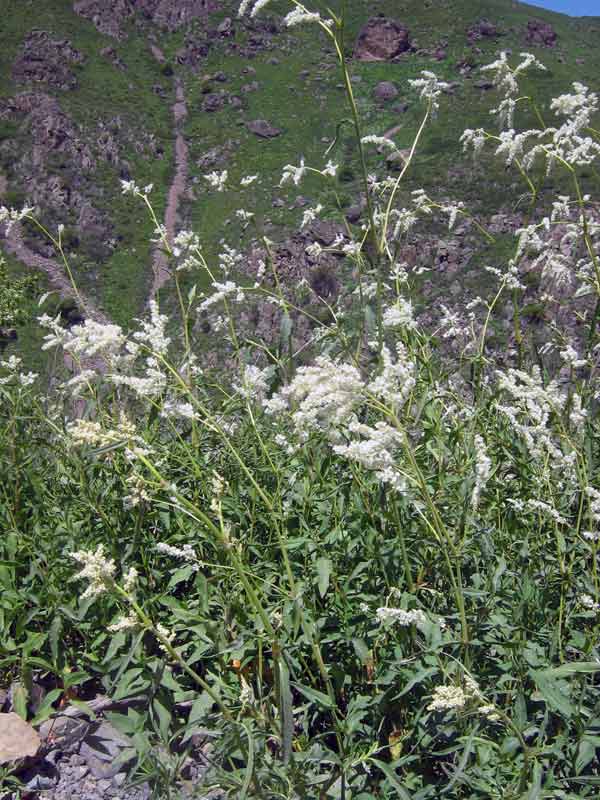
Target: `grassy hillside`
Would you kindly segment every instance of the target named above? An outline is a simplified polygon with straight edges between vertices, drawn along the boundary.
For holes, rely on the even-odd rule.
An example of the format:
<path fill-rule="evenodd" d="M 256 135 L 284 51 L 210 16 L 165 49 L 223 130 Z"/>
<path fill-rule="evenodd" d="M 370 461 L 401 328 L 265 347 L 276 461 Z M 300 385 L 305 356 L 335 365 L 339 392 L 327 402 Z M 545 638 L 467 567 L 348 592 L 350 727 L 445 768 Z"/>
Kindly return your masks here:
<path fill-rule="evenodd" d="M 324 153 L 347 109 L 330 45 L 314 26 L 262 36 L 266 46 L 249 59 L 240 55 L 255 33 L 235 19 L 237 4 L 226 3 L 205 22 L 196 21 L 186 30 L 169 33 L 154 27 L 129 25 L 127 38 L 121 42 L 97 32 L 92 23 L 76 15 L 69 0 L 46 0 L 21 4 L 0 0 L 0 97 L 7 97 L 31 87 L 15 85 L 10 72 L 24 39 L 34 27 L 67 39 L 86 56 L 83 64 L 73 65 L 78 87 L 64 92 L 41 85 L 33 88 L 55 95 L 63 109 L 91 142 L 98 138 L 98 126 L 120 119 L 119 154 L 140 186 L 153 182 L 156 208 L 161 214 L 173 171 L 173 121 L 174 77 L 183 80 L 189 108 L 185 136 L 190 150 L 189 197 L 180 211 L 183 225 L 192 225 L 200 234 L 210 258 L 218 252 L 222 239 L 239 247 L 242 235 L 234 210 L 249 207 L 272 239 L 284 239 L 301 214 L 295 206 L 296 195 L 323 202 L 329 212 L 355 201 L 361 188 L 356 180 L 356 153 L 343 138 L 331 156 L 343 165 L 335 192 L 312 179 L 297 189 L 278 187 L 282 167 L 303 155 L 309 164 L 324 165 Z M 484 125 L 495 102 L 494 92 L 476 86 L 484 76 L 477 70 L 504 49 L 514 53 L 532 49 L 549 69 L 536 83 L 542 114 L 547 115 L 549 99 L 577 80 L 594 85 L 600 70 L 600 19 L 574 19 L 508 0 L 457 0 L 431 3 L 409 0 L 400 8 L 395 0 L 382 0 L 367 11 L 363 2 L 348 0 L 347 5 L 347 52 L 351 56 L 354 40 L 370 13 L 392 16 L 407 26 L 416 49 L 399 63 L 352 63 L 354 87 L 368 133 L 378 134 L 400 126 L 394 137 L 401 148 L 409 145 L 423 113 L 406 80 L 429 68 L 454 85 L 454 92 L 443 99 L 438 120 L 428 128 L 405 189 L 424 188 L 436 196 L 464 199 L 478 215 L 514 205 L 519 193 L 517 177 L 500 167 L 484 169 L 463 159 L 458 141 L 463 128 Z M 94 259 L 72 247 L 73 269 L 79 283 L 115 321 L 126 325 L 145 303 L 150 278 L 149 223 L 141 209 L 120 194 L 119 169 L 99 158 L 90 177 L 95 207 L 110 219 L 117 245 L 111 255 Z M 10 168 L 15 152 L 30 147 L 28 125 L 0 118 L 0 139 L 13 145 L 2 150 L 2 171 L 8 182 L 4 201 L 25 199 L 19 176 Z M 242 175 L 259 173 L 261 180 L 244 191 L 210 192 L 203 176 L 214 168 L 229 170 L 232 187 Z M 195 70 L 177 64 L 176 55 L 190 31 L 194 41 L 211 41 L 208 55 Z M 550 23 L 558 36 L 555 48 L 531 46 L 525 39 L 527 21 L 534 17 Z M 242 110 L 228 105 L 212 114 L 201 109 L 207 94 L 221 91 L 242 98 Z M 284 132 L 268 142 L 248 132 L 244 122 L 264 118 Z M 400 93 L 395 103 L 377 104 L 372 89 L 381 80 L 395 81 Z M 467 30 L 484 17 L 495 24 L 500 35 L 468 42 Z M 164 154 L 158 159 L 136 151 L 137 141 L 152 135 Z M 233 16 L 234 37 L 215 38 L 215 27 L 227 16 Z M 69 178 L 79 166 L 57 160 L 46 167 Z M 148 36 L 154 35 L 168 62 L 162 66 L 150 52 Z M 208 167 L 202 157 L 226 144 L 225 157 Z M 126 69 L 117 69 L 100 51 L 111 46 Z M 285 6 L 273 1 L 264 16 L 276 20 Z M 225 82 L 212 80 L 216 72 L 225 74 Z M 444 57 L 438 61 L 432 54 L 441 47 Z M 407 104 L 405 112 L 398 114 L 398 103 Z M 244 91 L 254 81 L 258 89 Z M 152 88 L 162 86 L 162 98 Z M 501 242 L 496 256 L 504 254 Z"/>

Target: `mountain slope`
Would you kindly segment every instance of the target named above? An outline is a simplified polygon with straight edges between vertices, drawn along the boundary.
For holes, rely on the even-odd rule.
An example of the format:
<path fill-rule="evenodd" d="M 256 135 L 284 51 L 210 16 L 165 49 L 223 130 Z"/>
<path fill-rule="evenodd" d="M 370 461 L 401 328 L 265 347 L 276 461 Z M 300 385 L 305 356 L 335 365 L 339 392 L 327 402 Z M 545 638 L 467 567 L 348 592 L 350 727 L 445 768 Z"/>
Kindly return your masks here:
<path fill-rule="evenodd" d="M 342 166 L 335 186 L 310 177 L 301 187 L 278 187 L 283 165 L 304 159 L 321 168 L 338 122 L 348 114 L 332 48 L 315 26 L 282 30 L 279 15 L 289 9 L 283 2 L 272 2 L 258 19 L 237 20 L 237 4 L 184 1 L 164 4 L 155 0 L 114 0 L 110 2 L 47 0 L 18 4 L 0 0 L 0 200 L 7 205 L 34 202 L 49 230 L 64 224 L 63 242 L 78 286 L 97 310 L 123 325 L 143 310 L 153 283 L 152 226 L 143 208 L 121 193 L 120 180 L 133 178 L 139 185 L 154 184 L 151 197 L 161 221 L 176 170 L 175 142 L 178 131 L 187 149 L 184 181 L 170 210 L 172 227 L 193 227 L 201 236 L 208 257 L 215 257 L 222 239 L 237 247 L 249 244 L 234 211 L 241 207 L 252 210 L 269 238 L 283 241 L 297 225 L 303 203 L 321 200 L 328 214 L 361 200 L 352 140 L 343 137 L 330 156 Z M 493 60 L 500 50 L 534 52 L 549 70 L 536 76 L 535 89 L 543 116 L 551 97 L 565 90 L 574 79 L 594 84 L 600 69 L 600 18 L 577 20 L 508 0 L 426 2 L 381 0 L 367 10 L 364 3 L 348 0 L 347 55 L 370 13 L 394 18 L 408 29 L 411 48 L 392 62 L 352 61 L 353 84 L 367 132 L 379 135 L 391 130 L 399 149 L 409 147 L 423 112 L 406 81 L 428 68 L 453 84 L 436 121 L 427 129 L 405 189 L 424 188 L 435 196 L 465 200 L 475 213 L 486 215 L 499 208 L 510 212 L 521 189 L 515 174 L 464 161 L 458 141 L 463 129 L 486 124 L 496 98 L 479 66 Z M 24 235 L 30 250 L 50 259 L 58 255 L 30 225 Z M 231 190 L 215 193 L 204 178 L 207 172 L 228 170 Z M 260 138 L 247 127 L 254 120 L 265 120 L 280 133 L 272 138 Z M 373 92 L 381 81 L 393 81 L 399 93 L 393 100 L 378 100 Z M 176 85 L 185 103 L 186 118 L 175 119 Z M 239 187 L 240 177 L 257 173 L 260 180 L 245 189 Z M 15 272 L 23 269 L 14 253 L 9 263 Z M 374 154 L 369 165 L 379 170 L 381 157 Z M 489 257 L 502 256 L 502 245 Z"/>

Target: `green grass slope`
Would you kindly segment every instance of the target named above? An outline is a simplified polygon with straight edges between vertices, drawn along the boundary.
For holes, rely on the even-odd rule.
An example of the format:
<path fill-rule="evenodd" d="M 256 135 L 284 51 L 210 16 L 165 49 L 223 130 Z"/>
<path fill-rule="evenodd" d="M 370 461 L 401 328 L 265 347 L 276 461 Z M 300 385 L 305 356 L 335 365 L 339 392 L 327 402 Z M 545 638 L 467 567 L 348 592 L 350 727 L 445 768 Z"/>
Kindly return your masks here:
<path fill-rule="evenodd" d="M 174 96 L 173 79 L 151 54 L 147 35 L 151 30 L 185 88 L 188 105 L 185 135 L 190 151 L 189 196 L 180 209 L 183 224 L 193 226 L 203 239 L 208 257 L 215 257 L 223 240 L 239 248 L 246 240 L 234 212 L 241 207 L 254 211 L 270 238 L 283 239 L 296 225 L 301 212 L 294 206 L 297 194 L 325 203 L 328 214 L 355 201 L 360 191 L 351 139 L 342 139 L 330 156 L 344 167 L 335 188 L 312 179 L 297 189 L 278 185 L 284 164 L 298 162 L 301 155 L 317 168 L 325 163 L 324 153 L 347 109 L 332 48 L 315 26 L 296 28 L 267 37 L 268 47 L 249 60 L 231 49 L 232 42 L 243 50 L 252 34 L 235 17 L 237 4 L 226 3 L 205 22 L 195 22 L 190 29 L 199 41 L 226 16 L 233 17 L 234 37 L 213 42 L 205 62 L 195 71 L 177 64 L 175 57 L 187 31 L 170 32 L 130 25 L 127 39 L 120 42 L 98 33 L 92 23 L 76 15 L 69 0 L 39 0 L 30 4 L 0 0 L 0 96 L 8 97 L 29 87 L 14 85 L 10 69 L 26 35 L 35 27 L 66 38 L 87 57 L 76 68 L 78 87 L 58 93 L 40 85 L 39 89 L 56 95 L 63 109 L 92 137 L 100 120 L 122 119 L 127 129 L 153 135 L 163 145 L 163 159 L 148 159 L 137 152 L 134 139 L 124 143 L 123 153 L 138 184 L 154 183 L 156 210 L 162 215 L 174 169 L 172 104 Z M 464 128 L 489 124 L 489 112 L 497 97 L 475 85 L 483 78 L 477 67 L 494 59 L 500 50 L 533 51 L 549 70 L 534 81 L 542 115 L 548 114 L 549 100 L 577 80 L 596 86 L 600 67 L 600 18 L 575 19 L 508 0 L 441 0 L 437 2 L 381 0 L 367 8 L 363 2 L 347 0 L 347 51 L 350 56 L 357 33 L 370 15 L 384 14 L 405 23 L 418 49 L 399 63 L 351 63 L 354 85 L 367 133 L 379 134 L 399 125 L 395 138 L 400 148 L 409 146 L 423 111 L 406 81 L 428 68 L 456 85 L 454 94 L 443 98 L 438 118 L 426 132 L 404 189 L 424 188 L 433 195 L 465 200 L 478 215 L 513 206 L 519 192 L 517 177 L 499 165 L 491 169 L 465 161 L 458 140 Z M 151 278 L 149 240 L 152 229 L 142 209 L 121 195 L 118 172 L 109 164 L 99 163 L 93 176 L 97 206 L 109 216 L 119 243 L 113 255 L 96 264 L 74 252 L 73 270 L 80 284 L 115 321 L 125 325 L 142 310 Z M 211 169 L 196 164 L 212 149 L 228 144 L 227 157 L 216 169 L 228 168 L 231 187 L 244 175 L 259 173 L 260 181 L 248 188 L 215 193 L 203 178 Z M 527 21 L 533 17 L 551 23 L 558 36 L 556 48 L 534 47 L 525 40 Z M 382 106 L 373 99 L 373 87 L 381 80 L 394 80 L 408 109 L 400 115 L 392 103 Z M 213 114 L 200 110 L 206 91 L 222 91 L 244 98 L 242 111 L 229 105 Z M 262 117 L 284 132 L 270 141 L 257 139 L 244 123 Z M 469 43 L 468 28 L 484 17 L 496 24 L 501 35 Z M 27 131 L 0 119 L 0 138 L 27 148 Z M 107 45 L 114 48 L 127 69 L 121 71 L 99 52 Z M 275 18 L 288 8 L 280 1 L 270 3 L 263 16 Z M 21 187 L 10 181 L 4 199 L 19 198 Z M 447 57 L 437 62 L 432 54 L 441 45 Z M 227 81 L 221 84 L 210 79 L 218 72 L 226 73 Z M 458 72 L 461 63 L 473 66 L 468 76 Z M 258 90 L 244 93 L 243 86 L 258 81 Z M 158 83 L 165 89 L 162 99 L 151 88 Z M 372 170 L 379 168 L 381 159 L 372 154 Z M 325 13 L 326 3 L 317 0 L 316 6 Z"/>

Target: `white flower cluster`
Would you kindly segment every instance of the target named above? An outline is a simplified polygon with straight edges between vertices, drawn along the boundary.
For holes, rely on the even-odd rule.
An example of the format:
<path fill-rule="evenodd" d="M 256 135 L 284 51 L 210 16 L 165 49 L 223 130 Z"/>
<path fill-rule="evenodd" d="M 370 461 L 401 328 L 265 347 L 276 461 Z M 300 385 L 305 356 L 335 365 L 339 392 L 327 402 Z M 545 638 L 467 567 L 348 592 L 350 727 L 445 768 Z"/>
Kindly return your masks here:
<path fill-rule="evenodd" d="M 393 140 L 383 136 L 372 135 L 362 136 L 361 143 L 364 144 L 372 144 L 382 148 L 388 149 L 392 151 L 397 150 L 397 147 Z"/>
<path fill-rule="evenodd" d="M 471 498 L 471 506 L 473 510 L 477 510 L 481 493 L 487 482 L 491 473 L 492 464 L 487 452 L 484 440 L 479 434 L 474 437 L 475 445 L 476 462 L 475 471 L 475 484 Z"/>
<path fill-rule="evenodd" d="M 228 177 L 228 170 L 224 170 L 221 172 L 214 171 L 204 176 L 205 180 L 208 182 L 211 187 L 216 189 L 216 191 L 221 192 L 225 190 Z"/>
<path fill-rule="evenodd" d="M 416 323 L 413 316 L 412 304 L 409 300 L 399 297 L 392 306 L 383 310 L 382 320 L 384 327 L 399 327 L 408 330 L 412 329 L 416 327 Z"/>
<path fill-rule="evenodd" d="M 62 346 L 65 351 L 74 357 L 79 359 L 93 358 L 97 356 L 101 356 L 106 359 L 116 356 L 124 345 L 126 338 L 120 326 L 113 324 L 103 324 L 87 318 L 83 324 L 74 326 L 68 329 L 59 325 L 60 315 L 53 319 L 46 314 L 37 319 L 41 326 L 50 329 L 51 333 L 47 334 L 44 338 L 43 350 L 58 346 Z"/>
<path fill-rule="evenodd" d="M 123 505 L 126 510 L 129 510 L 151 502 L 151 496 L 148 492 L 146 482 L 142 476 L 134 473 L 127 477 L 126 481 L 129 491 L 129 493 L 123 497 Z"/>
<path fill-rule="evenodd" d="M 575 465 L 575 453 L 565 454 L 555 437 L 552 428 L 552 414 L 563 412 L 568 397 L 560 392 L 558 384 L 554 381 L 544 386 L 539 368 L 535 367 L 530 373 L 514 369 L 497 373 L 499 387 L 511 398 L 511 404 L 498 404 L 497 408 L 507 419 L 515 432 L 522 437 L 531 457 L 542 465 L 544 470 L 548 467 L 556 472 L 563 488 L 576 486 Z"/>
<path fill-rule="evenodd" d="M 393 607 L 386 606 L 376 609 L 376 615 L 377 621 L 381 624 L 396 624 L 402 627 L 408 627 L 412 625 L 416 626 L 426 624 L 428 620 L 426 614 L 420 609 L 407 610 Z"/>
<path fill-rule="evenodd" d="M 34 213 L 35 209 L 34 207 L 24 206 L 21 210 L 11 209 L 4 206 L 0 206 L 0 225 L 5 224 L 6 226 L 6 232 L 8 233 L 13 225 L 30 216 Z"/>
<path fill-rule="evenodd" d="M 187 562 L 193 566 L 196 572 L 199 568 L 198 558 L 193 548 L 190 544 L 185 544 L 181 547 L 172 546 L 164 542 L 158 542 L 155 547 L 156 551 L 160 553 L 182 561 Z"/>
<path fill-rule="evenodd" d="M 152 355 L 145 359 L 144 374 L 140 375 L 131 375 L 113 374 L 109 377 L 115 385 L 128 387 L 130 389 L 141 398 L 153 399 L 161 395 L 167 385 L 167 377 L 160 367 L 158 360 Z"/>
<path fill-rule="evenodd" d="M 299 167 L 289 164 L 284 166 L 282 176 L 279 185 L 283 186 L 288 183 L 292 183 L 297 186 L 299 185 L 302 179 L 306 174 L 308 169 L 305 164 L 304 158 L 301 158 Z"/>
<path fill-rule="evenodd" d="M 314 221 L 323 209 L 323 205 L 319 204 L 315 207 L 306 209 L 303 214 L 303 218 L 301 224 L 301 228 L 303 228 Z"/>
<path fill-rule="evenodd" d="M 395 453 L 402 443 L 402 436 L 398 431 L 382 421 L 378 421 L 373 427 L 353 420 L 348 423 L 346 435 L 354 434 L 358 438 L 354 438 L 345 444 L 337 444 L 333 446 L 334 453 L 357 463 L 367 470 L 374 471 L 376 477 L 381 483 L 388 484 L 396 491 L 404 491 L 406 487 L 405 480 L 395 467 Z"/>
<path fill-rule="evenodd" d="M 216 291 L 202 302 L 199 307 L 199 311 L 203 311 L 220 302 L 226 298 L 238 302 L 244 301 L 244 293 L 241 287 L 229 280 L 224 283 L 215 281 L 211 284 Z"/>
<path fill-rule="evenodd" d="M 546 68 L 530 53 L 521 53 L 522 62 L 513 69 L 509 65 L 506 52 L 502 52 L 496 61 L 481 68 L 482 72 L 494 72 L 492 80 L 497 89 L 504 94 L 504 98 L 498 107 L 491 112 L 499 117 L 501 123 L 512 127 L 515 108 L 520 91 L 517 77 L 532 65 L 545 72 Z"/>
<path fill-rule="evenodd" d="M 421 73 L 422 78 L 409 80 L 408 83 L 415 89 L 419 90 L 419 97 L 429 102 L 433 113 L 437 111 L 439 107 L 439 97 L 441 93 L 449 88 L 449 84 L 439 80 L 435 74 L 424 69 Z"/>
<path fill-rule="evenodd" d="M 396 346 L 396 360 L 394 361 L 391 353 L 387 347 L 383 346 L 381 353 L 382 366 L 378 375 L 368 384 L 367 389 L 372 395 L 389 403 L 396 409 L 401 408 L 408 399 L 416 384 L 415 377 L 415 365 L 408 356 L 408 352 L 402 343 L 398 342 Z"/>
<path fill-rule="evenodd" d="M 253 183 L 258 179 L 258 175 L 250 175 L 243 177 L 240 181 L 240 185 L 245 188 L 249 186 Z"/>
<path fill-rule="evenodd" d="M 108 631 L 116 633 L 126 630 L 130 630 L 139 627 L 139 621 L 135 613 L 132 612 L 128 615 L 119 617 L 116 622 L 108 626 Z"/>
<path fill-rule="evenodd" d="M 171 339 L 166 336 L 166 326 L 168 322 L 168 317 L 160 313 L 158 305 L 155 300 L 151 300 L 149 304 L 150 312 L 150 320 L 137 320 L 142 329 L 133 333 L 133 339 L 145 345 L 149 350 L 158 355 L 166 356 Z"/>
<path fill-rule="evenodd" d="M 199 419 L 199 415 L 192 403 L 188 402 L 183 402 L 167 398 L 163 402 L 160 414 L 161 417 L 168 419 L 173 418 L 177 418 L 190 421 Z"/>
<path fill-rule="evenodd" d="M 462 686 L 454 685 L 442 685 L 435 688 L 427 710 L 436 712 L 459 711 L 468 706 L 474 707 L 477 712 L 491 721 L 497 721 L 501 718 L 497 708 L 492 704 L 482 703 L 483 697 L 478 685 L 470 676 L 465 675 Z"/>
<path fill-rule="evenodd" d="M 332 360 L 325 356 L 319 356 L 313 365 L 299 368 L 292 382 L 269 400 L 265 401 L 265 410 L 269 413 L 275 413 L 291 407 L 294 409 L 291 416 L 297 431 L 302 438 L 306 438 L 309 431 L 315 430 L 336 436 L 338 428 L 345 425 L 350 419 L 363 398 L 364 384 L 359 372 L 355 367 Z"/>
<path fill-rule="evenodd" d="M 584 531 L 583 536 L 590 541 L 598 541 L 600 538 L 600 491 L 591 486 L 587 486 L 585 489 L 585 495 L 589 498 L 588 507 L 589 513 L 597 530 L 585 532 Z"/>
<path fill-rule="evenodd" d="M 108 429 L 103 427 L 99 422 L 79 418 L 68 423 L 66 429 L 69 436 L 74 443 L 80 445 L 88 445 L 98 447 L 105 447 L 123 441 L 138 441 L 142 444 L 144 440 L 137 436 L 133 427 L 124 417 L 121 422 L 115 429 Z"/>
<path fill-rule="evenodd" d="M 321 15 L 317 12 L 309 12 L 303 5 L 299 4 L 290 12 L 284 17 L 284 25 L 287 27 L 293 27 L 301 24 L 321 22 Z M 329 20 L 327 24 L 333 24 L 333 20 Z"/>
<path fill-rule="evenodd" d="M 582 594 L 578 599 L 581 606 L 586 609 L 592 611 L 596 613 L 600 612 L 600 603 L 596 602 L 590 595 L 586 594 Z"/>
<path fill-rule="evenodd" d="M 18 356 L 11 355 L 8 359 L 0 362 L 0 369 L 6 370 L 8 374 L 4 376 L 0 377 L 0 385 L 17 384 L 24 388 L 31 386 L 39 376 L 34 372 L 24 373 L 20 372 L 20 368 L 22 361 Z"/>
<path fill-rule="evenodd" d="M 104 551 L 104 547 L 101 543 L 95 551 L 77 551 L 69 555 L 83 567 L 76 577 L 82 579 L 89 581 L 89 585 L 82 596 L 82 600 L 91 597 L 96 597 L 108 591 L 113 584 L 116 567 L 114 560 L 106 558 Z"/>
<path fill-rule="evenodd" d="M 239 395 L 248 400 L 262 401 L 266 395 L 268 387 L 267 382 L 268 368 L 263 370 L 254 365 L 245 365 L 241 383 L 232 386 Z"/>
<path fill-rule="evenodd" d="M 432 697 L 432 699 L 426 709 L 430 711 L 437 711 L 458 710 L 464 708 L 469 699 L 463 688 L 459 686 L 450 685 L 446 686 L 442 685 L 435 688 Z"/>

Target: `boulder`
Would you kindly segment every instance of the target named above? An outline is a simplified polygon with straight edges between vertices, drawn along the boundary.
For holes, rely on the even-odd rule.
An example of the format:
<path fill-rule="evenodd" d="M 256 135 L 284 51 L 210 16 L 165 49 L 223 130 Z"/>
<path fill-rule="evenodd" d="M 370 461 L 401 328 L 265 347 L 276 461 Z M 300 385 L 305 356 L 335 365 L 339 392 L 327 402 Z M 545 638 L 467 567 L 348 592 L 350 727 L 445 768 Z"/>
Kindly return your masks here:
<path fill-rule="evenodd" d="M 213 113 L 223 108 L 229 101 L 229 94 L 226 92 L 219 92 L 215 93 L 207 93 L 204 97 L 201 107 L 203 112 Z"/>
<path fill-rule="evenodd" d="M 551 24 L 538 19 L 528 20 L 527 26 L 526 37 L 527 42 L 531 44 L 543 46 L 554 47 L 558 37 Z"/>
<path fill-rule="evenodd" d="M 399 93 L 395 84 L 390 81 L 382 81 L 376 85 L 373 91 L 373 94 L 376 100 L 380 102 L 388 102 L 397 98 Z"/>
<path fill-rule="evenodd" d="M 469 28 L 467 34 L 470 42 L 477 41 L 486 38 L 494 38 L 498 36 L 499 32 L 497 26 L 489 20 L 483 18 Z"/>
<path fill-rule="evenodd" d="M 261 138 L 270 139 L 278 136 L 282 133 L 281 129 L 275 127 L 265 120 L 259 119 L 247 123 L 247 127 L 250 132 Z"/>
<path fill-rule="evenodd" d="M 29 757 L 35 756 L 39 750 L 41 742 L 38 734 L 33 727 L 26 722 L 17 714 L 13 712 L 0 714 L 0 764 L 8 764 Z"/>
<path fill-rule="evenodd" d="M 390 61 L 402 53 L 410 50 L 410 39 L 408 29 L 396 20 L 380 16 L 369 19 L 359 33 L 354 51 L 354 57 L 361 61 Z"/>

